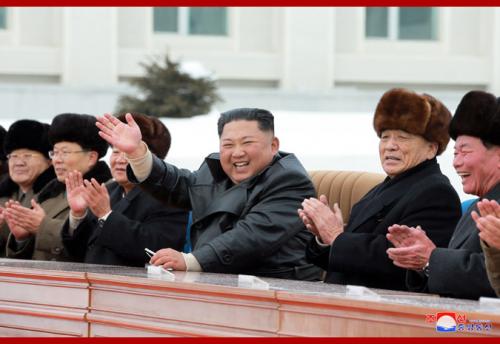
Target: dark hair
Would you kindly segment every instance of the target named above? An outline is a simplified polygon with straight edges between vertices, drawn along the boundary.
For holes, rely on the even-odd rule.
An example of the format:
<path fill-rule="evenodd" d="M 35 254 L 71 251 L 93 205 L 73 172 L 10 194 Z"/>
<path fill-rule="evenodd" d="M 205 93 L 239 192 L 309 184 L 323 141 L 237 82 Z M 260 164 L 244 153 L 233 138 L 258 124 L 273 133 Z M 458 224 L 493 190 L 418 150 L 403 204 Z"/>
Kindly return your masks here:
<path fill-rule="evenodd" d="M 221 114 L 218 120 L 218 132 L 219 138 L 222 134 L 222 132 L 225 125 L 230 122 L 239 120 L 254 121 L 258 121 L 258 127 L 261 131 L 274 133 L 274 117 L 271 112 L 267 110 L 255 108 L 239 108 L 227 111 Z"/>
<path fill-rule="evenodd" d="M 6 129 L 2 126 L 0 124 L 0 161 L 5 161 L 7 160 L 6 155 L 4 151 L 3 144 L 5 137 L 7 133 Z"/>

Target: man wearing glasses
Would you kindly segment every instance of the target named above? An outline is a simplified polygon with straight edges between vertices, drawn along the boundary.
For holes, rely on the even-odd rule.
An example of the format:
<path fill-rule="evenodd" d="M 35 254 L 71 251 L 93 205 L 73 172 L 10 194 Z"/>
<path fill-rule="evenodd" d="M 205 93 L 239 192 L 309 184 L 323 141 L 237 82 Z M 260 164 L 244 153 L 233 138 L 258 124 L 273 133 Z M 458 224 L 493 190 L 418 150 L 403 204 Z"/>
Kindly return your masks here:
<path fill-rule="evenodd" d="M 49 153 L 56 175 L 56 179 L 49 183 L 41 190 L 37 200 L 30 209 L 19 204 L 14 204 L 6 210 L 6 214 L 10 221 L 9 226 L 13 235 L 8 238 L 7 257 L 43 260 L 69 260 L 61 240 L 61 232 L 63 225 L 69 214 L 69 208 L 66 198 L 65 180 L 69 172 L 78 171 L 82 174 L 84 179 L 90 180 L 94 179 L 99 183 L 103 183 L 111 179 L 111 173 L 105 162 L 99 161 L 107 152 L 108 144 L 99 137 L 95 117 L 88 115 L 67 113 L 58 115 L 53 119 L 48 135 L 49 141 L 53 148 Z"/>
<path fill-rule="evenodd" d="M 0 257 L 5 257 L 6 253 L 5 251 L 7 239 L 10 233 L 10 229 L 4 213 L 6 203 L 11 205 L 15 204 L 25 207 L 30 207 L 36 203 L 35 198 L 44 186 L 50 181 L 55 178 L 55 175 L 48 154 L 50 147 L 47 135 L 50 125 L 33 120 L 23 119 L 13 123 L 6 134 L 3 143 L 7 156 L 8 172 L 7 177 L 0 182 Z"/>

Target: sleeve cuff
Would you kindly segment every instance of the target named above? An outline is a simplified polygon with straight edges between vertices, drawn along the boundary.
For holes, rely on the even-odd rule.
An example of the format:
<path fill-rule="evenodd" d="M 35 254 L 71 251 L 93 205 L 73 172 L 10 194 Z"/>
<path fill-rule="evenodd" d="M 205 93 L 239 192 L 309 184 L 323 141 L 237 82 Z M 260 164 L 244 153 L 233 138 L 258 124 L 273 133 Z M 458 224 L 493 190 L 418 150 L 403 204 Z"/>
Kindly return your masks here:
<path fill-rule="evenodd" d="M 82 221 L 83 221 L 87 214 L 87 209 L 82 217 L 77 217 L 71 214 L 71 212 L 70 210 L 69 217 L 69 234 L 72 235 L 73 235 L 74 231 Z"/>
<path fill-rule="evenodd" d="M 186 266 L 186 271 L 198 272 L 202 272 L 203 271 L 201 266 L 193 254 L 190 253 L 186 254 L 187 253 L 182 253 Z"/>
<path fill-rule="evenodd" d="M 98 219 L 100 221 L 106 221 L 109 216 L 112 212 L 112 210 L 111 210 L 103 216 Z"/>
<path fill-rule="evenodd" d="M 323 247 L 327 247 L 332 246 L 327 244 L 322 243 L 318 237 L 316 236 L 315 235 L 315 239 L 318 246 Z"/>
<path fill-rule="evenodd" d="M 138 182 L 142 182 L 147 179 L 150 174 L 152 169 L 153 161 L 152 154 L 147 145 L 144 141 L 141 141 L 141 144 L 145 145 L 146 149 L 146 154 L 141 157 L 132 159 L 127 156 L 127 159 L 134 174 Z"/>

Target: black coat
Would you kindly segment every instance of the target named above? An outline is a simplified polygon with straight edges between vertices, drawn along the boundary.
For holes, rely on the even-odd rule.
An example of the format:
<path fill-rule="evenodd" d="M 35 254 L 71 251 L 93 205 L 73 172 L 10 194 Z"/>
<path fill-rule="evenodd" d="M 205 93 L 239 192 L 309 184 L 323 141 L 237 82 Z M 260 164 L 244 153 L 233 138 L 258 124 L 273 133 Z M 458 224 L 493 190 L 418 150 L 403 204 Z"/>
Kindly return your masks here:
<path fill-rule="evenodd" d="M 320 269 L 306 262 L 305 249 L 311 235 L 305 228 L 297 214 L 297 210 L 304 198 L 315 196 L 314 187 L 306 171 L 294 155 L 280 152 L 275 157 L 271 164 L 257 175 L 234 186 L 222 169 L 218 154 L 211 154 L 196 172 L 179 169 L 154 157 L 151 175 L 140 185 L 168 204 L 192 210 L 193 222 L 191 229 L 191 238 L 193 246 L 193 254 L 205 272 L 236 273 L 282 278 L 318 280 L 320 275 Z M 135 180 L 129 167 L 129 180 Z"/>
<path fill-rule="evenodd" d="M 460 201 L 457 194 L 446 177 L 441 173 L 437 160 L 433 159 L 424 162 L 417 166 L 392 179 L 388 178 L 368 192 L 359 202 L 354 205 L 344 233 L 339 235 L 330 247 L 320 248 L 313 239 L 308 246 L 308 258 L 327 270 L 326 282 L 332 283 L 358 285 L 376 288 L 399 290 L 407 290 L 405 280 L 406 270 L 395 266 L 386 253 L 387 249 L 392 246 L 386 237 L 388 227 L 394 224 L 413 226 L 420 225 L 437 246 L 446 247 L 450 239 L 455 226 L 461 214 Z"/>
<path fill-rule="evenodd" d="M 182 250 L 185 240 L 188 212 L 178 209 L 168 208 L 137 187 L 133 189 L 123 197 L 123 189 L 115 181 L 106 186 L 109 192 L 112 211 L 104 223 L 100 225 L 95 215 L 89 212 L 84 220 L 78 226 L 72 235 L 69 234 L 69 219 L 65 222 L 62 233 L 63 242 L 66 249 L 75 261 L 79 261 L 87 263 L 132 266 L 143 266 L 149 261 L 149 257 L 145 254 L 144 248 L 148 248 L 154 251 L 164 248 L 172 248 L 178 250 Z"/>
<path fill-rule="evenodd" d="M 488 280 L 485 265 L 485 259 L 481 246 L 477 228 L 470 214 L 473 210 L 477 211 L 477 204 L 478 200 L 473 203 L 462 217 L 455 230 L 447 248 L 437 248 L 432 252 L 429 262 L 429 277 L 427 278 L 420 273 L 413 271 L 408 271 L 407 281 L 409 289 L 413 291 L 423 291 L 435 294 L 460 298 L 477 299 L 482 296 L 495 297 L 495 293 Z M 483 198 L 500 201 L 500 182 L 486 194 Z"/>

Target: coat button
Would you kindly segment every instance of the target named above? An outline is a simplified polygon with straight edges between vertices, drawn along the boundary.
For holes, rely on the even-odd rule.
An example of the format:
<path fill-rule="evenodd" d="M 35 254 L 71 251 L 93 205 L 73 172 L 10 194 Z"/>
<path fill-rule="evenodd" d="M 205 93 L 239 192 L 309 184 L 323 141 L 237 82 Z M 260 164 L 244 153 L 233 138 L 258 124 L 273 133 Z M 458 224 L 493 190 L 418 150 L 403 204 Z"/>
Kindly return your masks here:
<path fill-rule="evenodd" d="M 222 257 L 224 263 L 230 263 L 232 260 L 232 256 L 228 253 L 224 253 Z"/>

